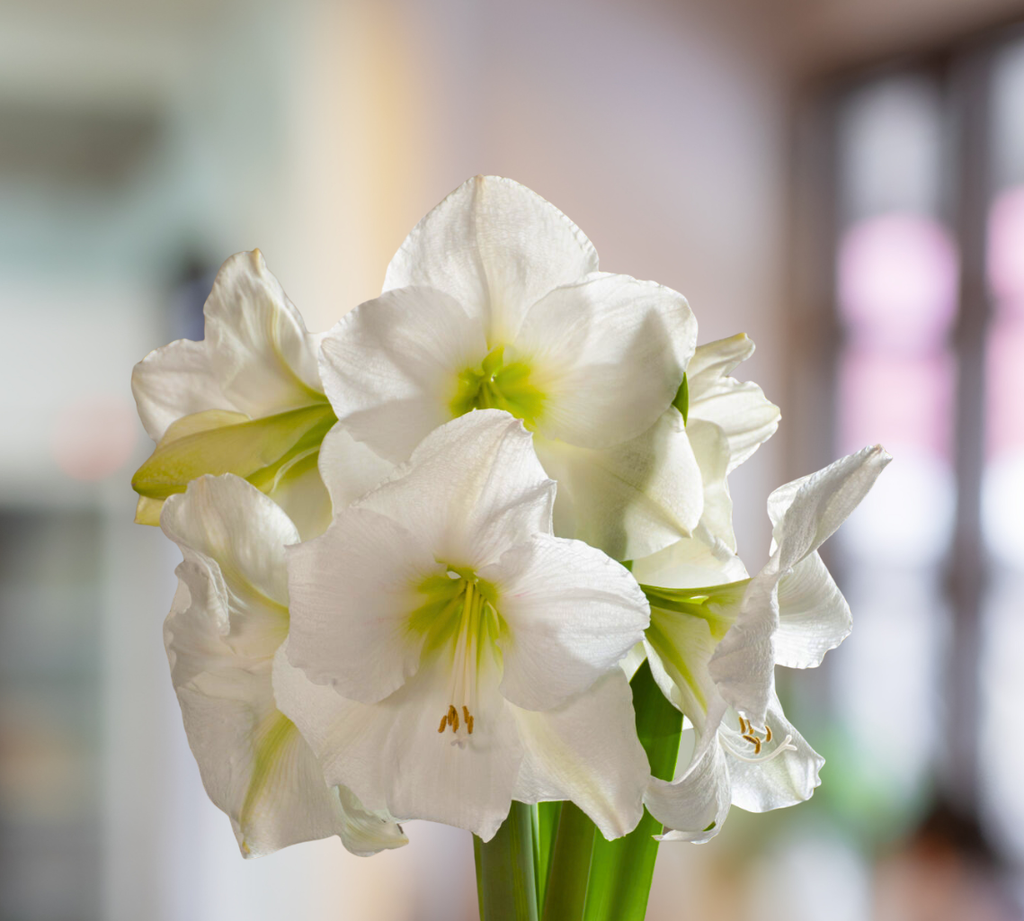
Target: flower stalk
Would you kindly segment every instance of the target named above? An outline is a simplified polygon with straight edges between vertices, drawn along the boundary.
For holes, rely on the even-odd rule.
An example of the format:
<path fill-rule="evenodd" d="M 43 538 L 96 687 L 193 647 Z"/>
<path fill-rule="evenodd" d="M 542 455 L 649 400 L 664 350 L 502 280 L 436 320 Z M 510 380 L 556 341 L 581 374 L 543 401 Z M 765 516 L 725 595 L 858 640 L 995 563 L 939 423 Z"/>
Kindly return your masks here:
<path fill-rule="evenodd" d="M 534 843 L 536 817 L 532 806 L 513 801 L 508 817 L 492 839 L 486 843 L 474 835 L 474 855 L 477 879 L 479 908 L 481 921 L 538 921 L 537 887 Z"/>

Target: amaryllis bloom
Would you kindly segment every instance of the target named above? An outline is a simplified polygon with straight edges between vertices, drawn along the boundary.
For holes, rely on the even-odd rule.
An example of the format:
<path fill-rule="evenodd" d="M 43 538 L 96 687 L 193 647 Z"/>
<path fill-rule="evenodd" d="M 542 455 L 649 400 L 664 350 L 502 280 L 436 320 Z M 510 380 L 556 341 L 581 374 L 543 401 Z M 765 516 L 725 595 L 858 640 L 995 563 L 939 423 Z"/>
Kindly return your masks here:
<path fill-rule="evenodd" d="M 282 710 L 294 721 L 319 757 L 329 782 L 349 787 L 369 809 L 386 810 L 398 819 L 428 819 L 466 828 L 488 841 L 508 814 L 511 801 L 574 800 L 609 838 L 628 832 L 638 823 L 649 766 L 636 734 L 631 693 L 618 662 L 641 637 L 649 619 L 646 599 L 627 570 L 593 547 L 551 534 L 555 485 L 542 470 L 522 422 L 493 408 L 469 413 L 435 430 L 378 486 L 346 507 L 341 500 L 350 469 L 364 469 L 358 452 L 371 453 L 341 430 L 326 443 L 322 464 L 335 501 L 335 517 L 323 536 L 288 550 L 291 621 L 288 643 L 275 662 L 275 691 Z"/>
<path fill-rule="evenodd" d="M 475 409 L 496 408 L 510 412 L 535 434 L 534 446 L 546 472 L 560 483 L 554 513 L 556 535 L 581 539 L 621 560 L 649 554 L 690 533 L 700 518 L 703 498 L 699 474 L 680 411 L 673 406 L 695 347 L 696 322 L 683 296 L 667 288 L 627 276 L 599 272 L 597 252 L 577 226 L 550 204 L 514 181 L 478 176 L 457 189 L 417 225 L 389 265 L 382 296 L 359 306 L 332 329 L 323 342 L 321 368 L 325 389 L 340 420 L 355 438 L 395 463 L 405 461 L 413 447 L 434 428 Z"/>
<path fill-rule="evenodd" d="M 321 532 L 330 518 L 330 505 L 316 466 L 320 441 L 337 420 L 320 383 L 317 358 L 320 336 L 308 333 L 302 319 L 265 263 L 258 249 L 230 257 L 220 269 L 204 308 L 206 337 L 201 341 L 178 340 L 149 354 L 133 371 L 132 386 L 142 423 L 158 446 L 133 477 L 132 486 L 139 495 L 137 522 L 157 525 L 163 502 L 172 494 L 184 492 L 189 482 L 200 475 L 232 473 L 244 478 L 284 507 L 305 538 Z"/>
<path fill-rule="evenodd" d="M 814 667 L 851 632 L 850 609 L 816 551 L 861 501 L 891 457 L 877 446 L 842 459 L 816 473 L 782 486 L 769 496 L 769 512 L 774 528 L 770 560 L 756 576 L 748 580 L 738 558 L 729 558 L 718 546 L 701 551 L 694 540 L 634 563 L 634 573 L 651 602 L 651 622 L 643 644 L 654 677 L 664 694 L 691 721 L 696 741 L 691 761 L 681 777 L 670 783 L 653 778 L 646 802 L 653 815 L 685 840 L 703 840 L 715 832 L 731 803 L 756 812 L 776 808 L 810 798 L 822 761 L 785 718 L 774 691 L 774 666 Z M 693 577 L 714 575 L 716 562 L 722 578 L 714 585 L 692 586 Z"/>
<path fill-rule="evenodd" d="M 160 518 L 164 532 L 180 546 L 184 559 L 176 570 L 180 583 L 164 630 L 173 683 L 180 703 L 187 735 L 210 799 L 229 816 L 243 856 L 260 856 L 294 843 L 337 835 L 351 852 L 365 855 L 406 844 L 406 837 L 389 815 L 367 811 L 349 790 L 327 785 L 315 756 L 293 723 L 277 707 L 272 686 L 272 660 L 288 631 L 289 613 L 284 546 L 298 542 L 298 530 L 274 502 L 237 476 L 227 475 L 194 479 L 185 493 L 168 498 Z"/>

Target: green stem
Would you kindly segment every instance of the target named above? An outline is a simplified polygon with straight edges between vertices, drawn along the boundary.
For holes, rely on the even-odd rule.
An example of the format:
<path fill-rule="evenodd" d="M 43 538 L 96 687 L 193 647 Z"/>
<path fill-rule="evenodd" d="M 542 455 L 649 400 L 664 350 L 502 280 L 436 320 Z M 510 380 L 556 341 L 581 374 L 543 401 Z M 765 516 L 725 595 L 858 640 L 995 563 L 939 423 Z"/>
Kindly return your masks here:
<path fill-rule="evenodd" d="M 551 862 L 556 840 L 562 806 L 562 801 L 541 802 L 537 806 L 537 838 L 536 842 L 537 858 L 536 864 L 538 904 L 543 909 L 550 874 Z"/>
<path fill-rule="evenodd" d="M 534 824 L 534 807 L 514 801 L 508 816 L 495 836 L 486 844 L 474 835 L 474 851 L 481 921 L 538 921 L 537 886 L 535 875 Z"/>
<path fill-rule="evenodd" d="M 583 921 L 596 828 L 589 818 L 571 802 L 564 802 L 561 810 L 543 907 L 543 921 Z"/>
<path fill-rule="evenodd" d="M 661 833 L 662 825 L 645 810 L 639 825 L 631 834 L 610 842 L 599 835 L 595 838 L 584 916 L 585 921 L 644 921 L 659 843 L 653 836 Z M 651 675 L 649 665 L 645 662 L 631 681 L 638 734 L 649 759 L 653 775 L 662 779 L 671 779 L 674 773 L 680 742 L 682 715 L 666 700 Z"/>

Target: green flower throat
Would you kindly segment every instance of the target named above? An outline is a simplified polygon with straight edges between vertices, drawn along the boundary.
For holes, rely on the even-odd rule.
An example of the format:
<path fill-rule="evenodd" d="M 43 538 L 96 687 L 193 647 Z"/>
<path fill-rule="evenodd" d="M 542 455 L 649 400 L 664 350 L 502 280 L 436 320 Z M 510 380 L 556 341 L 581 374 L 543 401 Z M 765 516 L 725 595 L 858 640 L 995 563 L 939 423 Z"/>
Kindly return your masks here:
<path fill-rule="evenodd" d="M 449 405 L 454 417 L 459 417 L 475 409 L 495 408 L 505 410 L 521 420 L 528 429 L 535 429 L 544 408 L 545 396 L 531 381 L 531 367 L 525 360 L 505 361 L 504 345 L 493 348 L 477 367 L 465 370 L 459 374 L 455 395 Z"/>

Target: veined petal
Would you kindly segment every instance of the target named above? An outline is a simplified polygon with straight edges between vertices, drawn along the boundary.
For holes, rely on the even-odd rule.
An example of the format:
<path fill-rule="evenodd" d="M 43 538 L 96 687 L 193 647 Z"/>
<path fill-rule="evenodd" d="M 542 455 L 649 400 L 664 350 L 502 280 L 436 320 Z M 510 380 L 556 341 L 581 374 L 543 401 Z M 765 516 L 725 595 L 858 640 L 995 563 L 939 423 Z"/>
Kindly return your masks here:
<path fill-rule="evenodd" d="M 525 755 L 514 795 L 515 800 L 531 803 L 547 800 L 572 800 L 593 820 L 606 838 L 612 839 L 628 833 L 636 826 L 642 815 L 642 799 L 650 770 L 646 756 L 636 734 L 631 691 L 622 672 L 613 672 L 598 680 L 590 690 L 568 701 L 560 707 L 542 712 L 514 709 L 525 751 Z"/>
<path fill-rule="evenodd" d="M 709 722 L 707 731 L 698 741 L 689 765 L 679 778 L 669 782 L 651 776 L 645 796 L 645 804 L 653 817 L 665 825 L 665 833 L 658 840 L 704 843 L 716 835 L 721 829 L 731 805 L 731 786 L 727 762 L 714 727 L 721 718 L 721 713 L 715 713 Z"/>
<path fill-rule="evenodd" d="M 171 423 L 183 416 L 211 409 L 233 410 L 255 418 L 296 409 L 324 399 L 316 363 L 317 337 L 307 332 L 301 318 L 257 250 L 231 256 L 220 269 L 204 309 L 206 320 L 205 340 L 195 344 L 184 339 L 149 354 L 133 371 L 132 386 L 143 425 L 154 440 L 159 440 Z"/>
<path fill-rule="evenodd" d="M 768 501 L 768 511 L 773 524 L 773 537 L 777 552 L 779 570 L 784 571 L 793 567 L 827 540 L 863 499 L 892 457 L 880 446 L 873 446 L 843 458 L 815 473 L 782 486 L 771 494 Z"/>
<path fill-rule="evenodd" d="M 274 689 L 280 706 L 295 721 L 320 759 L 328 781 L 349 787 L 370 809 L 385 809 L 400 821 L 415 818 L 441 822 L 466 829 L 489 841 L 507 816 L 523 753 L 511 707 L 497 691 L 498 665 L 489 654 L 482 657 L 479 695 L 474 702 L 475 722 L 473 734 L 457 738 L 437 725 L 450 705 L 449 677 L 443 668 L 426 667 L 396 693 L 379 703 L 368 705 L 346 700 L 329 688 L 310 685 L 296 669 L 290 668 L 284 651 L 275 662 Z"/>
<path fill-rule="evenodd" d="M 550 533 L 555 484 L 547 477 L 533 449 L 532 439 L 519 420 L 500 410 L 475 410 L 433 431 L 414 451 L 408 463 L 396 468 L 390 479 L 358 501 L 357 507 L 373 510 L 402 523 L 433 549 L 434 556 L 449 564 L 478 569 L 496 560 L 507 548 L 537 533 Z"/>
<path fill-rule="evenodd" d="M 287 561 L 291 608 L 289 647 L 291 661 L 314 683 L 331 685 L 348 698 L 369 703 L 385 699 L 401 686 L 418 670 L 424 636 L 409 629 L 409 615 L 425 602 L 416 591 L 431 575 L 444 575 L 444 567 L 436 561 L 429 545 L 397 522 L 368 508 L 341 508 L 324 534 L 314 540 L 290 548 Z"/>
<path fill-rule="evenodd" d="M 777 429 L 780 416 L 779 408 L 768 401 L 759 386 L 752 382 L 740 382 L 727 375 L 741 362 L 753 354 L 754 344 L 744 333 L 698 346 L 687 370 L 689 394 L 689 419 L 710 422 L 721 428 L 728 440 L 730 455 L 728 468 L 729 472 L 751 456 Z"/>
<path fill-rule="evenodd" d="M 498 595 L 495 605 L 506 626 L 498 640 L 502 652 L 504 675 L 500 685 L 502 694 L 517 706 L 533 710 L 550 710 L 590 687 L 597 679 L 612 669 L 641 638 L 650 618 L 646 598 L 629 572 L 599 551 L 583 543 L 539 534 L 505 552 L 497 563 L 480 571 L 479 576 L 494 585 Z"/>
<path fill-rule="evenodd" d="M 325 436 L 319 454 L 319 468 L 322 479 L 329 493 L 332 507 L 339 511 L 369 492 L 393 474 L 396 465 L 375 453 L 367 444 L 355 440 L 342 424 L 338 424 Z"/>
<path fill-rule="evenodd" d="M 671 405 L 695 346 L 697 325 L 685 297 L 653 282 L 643 282 L 624 275 L 595 274 L 551 291 L 528 310 L 514 342 L 516 353 L 531 366 L 536 384 L 545 395 L 544 409 L 537 426 L 543 436 L 592 449 L 607 448 L 637 437 L 650 428 Z"/>
<path fill-rule="evenodd" d="M 402 462 L 428 433 L 453 417 L 451 402 L 455 399 L 459 372 L 478 365 L 489 352 L 483 319 L 447 293 L 426 286 L 394 289 L 348 313 L 322 340 L 321 369 L 326 392 L 340 420 L 358 441 L 366 442 L 375 452 L 395 462 Z"/>
<path fill-rule="evenodd" d="M 762 812 L 794 805 L 810 798 L 814 790 L 820 783 L 819 772 L 825 760 L 814 751 L 800 734 L 785 717 L 777 697 L 773 697 L 767 712 L 766 724 L 771 730 L 776 744 L 786 740 L 789 747 L 775 757 L 765 757 L 752 761 L 737 758 L 726 749 L 732 788 L 732 804 L 752 812 Z"/>
<path fill-rule="evenodd" d="M 558 210 L 535 193 L 507 178 L 478 176 L 464 183 L 422 219 L 403 243 L 388 268 L 383 290 L 387 291 L 412 285 L 428 285 L 452 295 L 470 311 L 484 318 L 488 337 L 493 344 L 512 340 L 527 309 L 554 287 L 572 282 L 599 267 L 597 253 L 580 229 Z"/>
<path fill-rule="evenodd" d="M 780 579 L 778 590 L 779 624 L 774 640 L 776 664 L 794 668 L 814 667 L 820 664 L 826 652 L 836 647 L 851 633 L 852 617 L 848 604 L 816 551 L 806 557 Z"/>
<path fill-rule="evenodd" d="M 555 534 L 582 540 L 618 559 L 639 559 L 689 535 L 701 516 L 703 497 L 700 471 L 679 411 L 670 406 L 649 429 L 627 442 L 599 451 L 537 437 L 537 453 L 547 472 L 559 482 L 554 508 Z"/>
<path fill-rule="evenodd" d="M 161 518 L 162 529 L 180 547 L 185 561 L 178 568 L 179 578 L 196 598 L 209 596 L 208 604 L 226 647 L 249 660 L 269 659 L 288 631 L 288 594 L 284 563 L 284 546 L 299 541 L 297 530 L 282 510 L 270 499 L 240 478 L 229 475 L 222 477 L 205 476 L 191 482 L 186 493 L 173 496 L 165 503 Z"/>
<path fill-rule="evenodd" d="M 763 724 L 767 708 L 774 690 L 774 669 L 775 661 L 773 637 L 778 625 L 777 572 L 768 567 L 751 579 L 746 588 L 734 624 L 718 645 L 710 662 L 709 669 L 720 694 L 728 704 L 759 727 Z"/>

